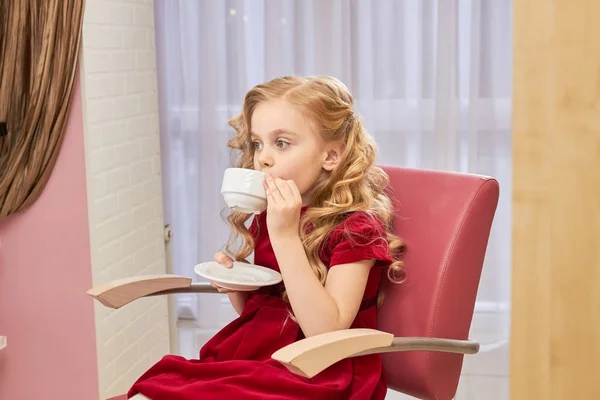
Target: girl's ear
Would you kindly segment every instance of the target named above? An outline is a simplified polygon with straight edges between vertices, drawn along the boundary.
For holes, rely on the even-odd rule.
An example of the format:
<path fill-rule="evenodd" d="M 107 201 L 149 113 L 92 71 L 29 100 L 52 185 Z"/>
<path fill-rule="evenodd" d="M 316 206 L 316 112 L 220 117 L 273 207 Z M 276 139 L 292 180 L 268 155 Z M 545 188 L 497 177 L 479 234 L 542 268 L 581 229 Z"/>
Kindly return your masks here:
<path fill-rule="evenodd" d="M 341 160 L 343 153 L 345 149 L 345 144 L 341 143 L 336 143 L 330 145 L 327 150 L 327 151 L 323 165 L 323 169 L 327 171 L 332 171 L 338 164 Z"/>

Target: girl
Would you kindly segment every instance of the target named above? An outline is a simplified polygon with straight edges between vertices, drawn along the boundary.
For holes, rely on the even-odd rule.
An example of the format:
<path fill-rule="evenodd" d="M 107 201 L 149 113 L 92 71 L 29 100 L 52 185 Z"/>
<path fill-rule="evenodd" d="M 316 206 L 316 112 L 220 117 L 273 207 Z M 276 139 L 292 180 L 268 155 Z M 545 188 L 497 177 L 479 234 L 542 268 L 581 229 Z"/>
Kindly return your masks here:
<path fill-rule="evenodd" d="M 279 271 L 283 278 L 282 284 L 251 292 L 232 292 L 214 285 L 222 292 L 227 292 L 233 307 L 240 316 L 218 333 L 201 349 L 199 360 L 187 360 L 177 356 L 166 356 L 142 376 L 132 387 L 129 396 L 141 393 L 154 400 L 169 399 L 328 399 L 384 399 L 386 388 L 379 355 L 369 355 L 342 360 L 311 379 L 294 375 L 270 356 L 278 349 L 303 338 L 331 331 L 352 328 L 376 328 L 377 294 L 383 268 L 387 269 L 387 278 L 395 282 L 404 265 L 398 258 L 403 248 L 401 240 L 390 232 L 393 212 L 391 202 L 384 192 L 388 182 L 385 173 L 375 165 L 376 146 L 353 111 L 353 97 L 341 82 L 331 77 L 282 77 L 254 87 L 246 96 L 241 115 L 229 121 L 237 133 L 228 145 L 239 152 L 238 167 L 256 169 L 266 173 L 267 210 L 254 218 L 246 229 L 250 215 L 233 212 L 228 219 L 234 231 L 225 249 L 242 262 L 254 251 L 254 263 Z M 222 253 L 217 253 L 214 259 L 229 267 L 233 259 Z M 233 243 L 241 236 L 242 246 L 232 251 Z"/>

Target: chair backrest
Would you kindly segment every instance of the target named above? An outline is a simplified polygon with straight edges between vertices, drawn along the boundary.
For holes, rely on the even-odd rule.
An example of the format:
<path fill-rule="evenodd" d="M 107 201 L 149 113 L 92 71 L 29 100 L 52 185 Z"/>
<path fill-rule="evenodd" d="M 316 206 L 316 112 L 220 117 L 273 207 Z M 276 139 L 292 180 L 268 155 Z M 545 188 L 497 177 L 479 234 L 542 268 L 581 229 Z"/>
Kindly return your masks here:
<path fill-rule="evenodd" d="M 394 225 L 395 232 L 406 241 L 407 249 L 404 260 L 406 264 L 406 282 L 394 285 L 385 279 L 382 288 L 385 294 L 385 300 L 378 314 L 378 329 L 392 333 L 398 337 L 427 337 L 461 339 L 468 339 L 488 239 L 499 196 L 499 183 L 493 178 L 475 175 L 383 166 L 384 170 L 388 173 L 393 196 L 396 202 L 397 212 Z M 458 354 L 413 351 L 382 354 L 384 368 L 389 387 L 421 399 L 452 399 L 456 391 L 462 367 L 463 356 Z"/>

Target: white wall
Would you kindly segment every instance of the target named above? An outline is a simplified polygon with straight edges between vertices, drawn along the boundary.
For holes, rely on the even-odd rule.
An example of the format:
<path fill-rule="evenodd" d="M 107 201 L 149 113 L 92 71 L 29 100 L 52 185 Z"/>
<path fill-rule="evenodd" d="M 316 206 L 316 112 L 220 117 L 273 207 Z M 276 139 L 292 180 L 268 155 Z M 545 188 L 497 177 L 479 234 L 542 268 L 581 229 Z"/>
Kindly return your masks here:
<path fill-rule="evenodd" d="M 158 108 L 154 35 L 153 0 L 87 0 L 83 30 L 83 51 L 82 74 L 85 136 L 93 284 L 98 285 L 111 280 L 135 275 L 165 273 L 158 121 Z M 101 400 L 127 391 L 133 381 L 162 356 L 170 352 L 167 298 L 157 298 L 139 300 L 119 310 L 111 310 L 96 303 L 95 312 Z"/>

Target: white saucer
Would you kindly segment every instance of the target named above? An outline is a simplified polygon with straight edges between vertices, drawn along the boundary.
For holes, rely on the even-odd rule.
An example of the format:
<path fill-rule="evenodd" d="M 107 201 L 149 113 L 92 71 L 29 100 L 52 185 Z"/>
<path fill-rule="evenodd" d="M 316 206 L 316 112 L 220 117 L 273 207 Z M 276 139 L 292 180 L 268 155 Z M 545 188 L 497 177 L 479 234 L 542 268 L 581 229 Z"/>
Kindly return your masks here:
<path fill-rule="evenodd" d="M 282 281 L 282 277 L 280 273 L 268 268 L 252 264 L 248 264 L 240 262 L 234 262 L 232 268 L 228 268 L 214 261 L 199 264 L 195 266 L 194 270 L 198 275 L 216 283 L 218 285 L 227 289 L 239 291 L 254 291 L 261 287 L 273 285 Z"/>

